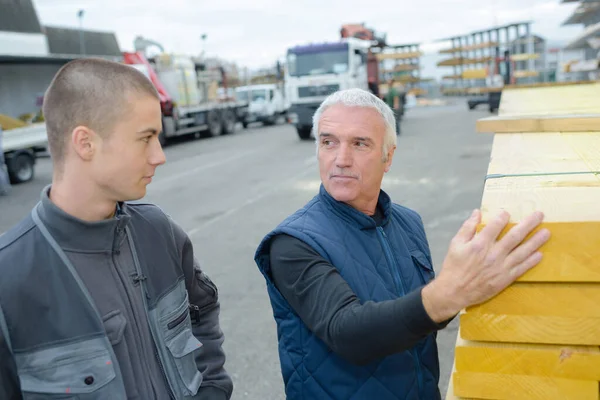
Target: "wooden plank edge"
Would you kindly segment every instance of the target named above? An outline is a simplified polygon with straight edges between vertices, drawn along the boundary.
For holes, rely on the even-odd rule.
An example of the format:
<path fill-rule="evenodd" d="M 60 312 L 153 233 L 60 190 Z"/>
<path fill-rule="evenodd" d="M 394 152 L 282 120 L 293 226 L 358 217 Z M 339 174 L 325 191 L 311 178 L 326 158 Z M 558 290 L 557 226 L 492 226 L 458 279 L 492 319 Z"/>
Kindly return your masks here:
<path fill-rule="evenodd" d="M 502 116 L 490 117 L 481 119 L 476 122 L 476 131 L 479 133 L 530 133 L 553 132 L 600 132 L 600 114 L 572 114 L 570 115 L 548 115 L 526 116 Z"/>
<path fill-rule="evenodd" d="M 564 317 L 542 316 L 529 316 L 498 314 L 483 314 L 467 312 L 460 315 L 461 337 L 467 340 L 485 342 L 546 344 L 559 345 L 600 346 L 600 318 Z"/>

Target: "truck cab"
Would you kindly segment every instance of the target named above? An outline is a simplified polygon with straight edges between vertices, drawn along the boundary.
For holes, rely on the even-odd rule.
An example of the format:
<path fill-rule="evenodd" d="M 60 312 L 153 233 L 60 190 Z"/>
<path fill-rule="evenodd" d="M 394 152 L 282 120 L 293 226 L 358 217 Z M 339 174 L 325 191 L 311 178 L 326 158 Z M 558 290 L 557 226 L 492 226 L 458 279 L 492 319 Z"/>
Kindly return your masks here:
<path fill-rule="evenodd" d="M 368 90 L 367 57 L 370 42 L 353 38 L 346 38 L 336 42 L 303 45 L 290 48 L 287 52 L 287 65 L 285 76 L 286 93 L 290 103 L 289 120 L 296 128 L 298 135 L 301 139 L 310 139 L 312 130 L 312 118 L 315 111 L 327 96 L 339 90 L 358 88 Z"/>
<path fill-rule="evenodd" d="M 280 85 L 274 84 L 261 84 L 259 85 L 254 85 L 237 87 L 235 90 L 238 101 L 248 103 L 248 110 L 242 121 L 243 127 L 246 128 L 249 123 L 257 122 L 261 122 L 266 125 L 271 125 L 275 124 L 278 118 L 285 115 L 289 108 L 286 101 L 286 97 Z"/>

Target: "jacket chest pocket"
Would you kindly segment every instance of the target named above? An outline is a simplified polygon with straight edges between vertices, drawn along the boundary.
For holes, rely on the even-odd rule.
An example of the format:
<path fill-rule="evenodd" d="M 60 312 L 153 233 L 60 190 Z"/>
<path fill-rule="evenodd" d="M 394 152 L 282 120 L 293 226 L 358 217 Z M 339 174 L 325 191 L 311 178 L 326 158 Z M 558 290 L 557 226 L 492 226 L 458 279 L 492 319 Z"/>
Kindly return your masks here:
<path fill-rule="evenodd" d="M 53 400 L 62 399 L 99 400 L 126 399 L 123 386 L 116 373 L 110 353 L 106 348 L 102 339 L 93 339 L 87 341 L 49 349 L 40 350 L 30 353 L 16 355 L 19 376 L 24 400 Z"/>
<path fill-rule="evenodd" d="M 172 383 L 182 396 L 192 396 L 196 395 L 202 382 L 203 378 L 201 373 L 198 369 L 195 359 L 198 351 L 201 351 L 202 344 L 193 334 L 189 308 L 189 303 L 187 293 L 184 288 L 184 295 L 178 296 L 177 300 L 173 299 L 170 306 L 164 304 L 158 308 L 163 310 L 162 315 L 159 315 L 158 323 L 161 335 L 164 341 L 164 345 L 167 350 L 162 353 L 166 355 L 168 365 L 165 366 L 167 374 L 170 375 Z M 170 296 L 166 296 L 162 301 L 169 301 Z"/>
<path fill-rule="evenodd" d="M 426 284 L 435 278 L 435 273 L 433 267 L 423 252 L 419 250 L 414 250 L 410 252 L 414 264 L 420 276 L 422 283 Z"/>

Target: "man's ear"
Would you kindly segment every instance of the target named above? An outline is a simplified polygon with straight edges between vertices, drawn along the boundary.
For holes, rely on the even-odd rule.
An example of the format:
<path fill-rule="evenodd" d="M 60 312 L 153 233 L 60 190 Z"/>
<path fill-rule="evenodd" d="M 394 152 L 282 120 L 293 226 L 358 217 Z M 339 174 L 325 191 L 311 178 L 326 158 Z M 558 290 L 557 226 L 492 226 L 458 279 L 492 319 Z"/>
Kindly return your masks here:
<path fill-rule="evenodd" d="M 72 131 L 71 138 L 71 144 L 74 148 L 75 152 L 82 160 L 86 161 L 90 161 L 96 151 L 97 147 L 97 135 L 94 131 L 87 127 L 83 126 L 78 126 Z"/>
<path fill-rule="evenodd" d="M 397 146 L 392 146 L 388 151 L 386 164 L 384 170 L 386 174 L 390 169 L 392 165 L 393 157 L 396 147 Z"/>

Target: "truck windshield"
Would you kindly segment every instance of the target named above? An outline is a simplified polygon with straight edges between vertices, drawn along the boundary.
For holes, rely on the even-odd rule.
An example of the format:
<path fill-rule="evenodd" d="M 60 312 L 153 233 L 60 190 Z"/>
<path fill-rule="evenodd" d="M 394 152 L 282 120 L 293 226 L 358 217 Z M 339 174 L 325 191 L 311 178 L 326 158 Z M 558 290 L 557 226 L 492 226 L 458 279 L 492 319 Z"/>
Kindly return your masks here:
<path fill-rule="evenodd" d="M 288 53 L 288 65 L 289 75 L 297 77 L 312 75 L 338 73 L 343 73 L 347 71 L 349 62 L 348 51 L 345 49 L 310 53 L 296 54 L 292 52 Z"/>
<path fill-rule="evenodd" d="M 266 101 L 267 97 L 267 91 L 264 89 L 257 89 L 253 90 L 245 90 L 237 92 L 237 97 L 239 101 L 247 101 L 251 102 L 260 101 Z"/>

